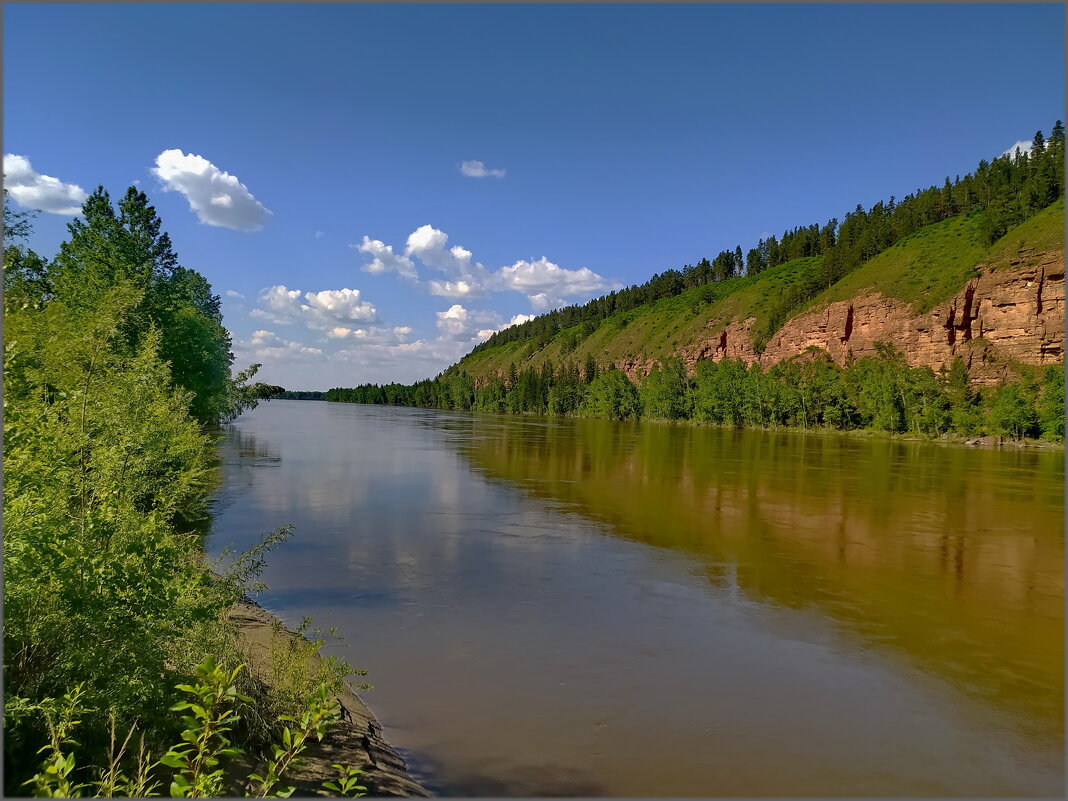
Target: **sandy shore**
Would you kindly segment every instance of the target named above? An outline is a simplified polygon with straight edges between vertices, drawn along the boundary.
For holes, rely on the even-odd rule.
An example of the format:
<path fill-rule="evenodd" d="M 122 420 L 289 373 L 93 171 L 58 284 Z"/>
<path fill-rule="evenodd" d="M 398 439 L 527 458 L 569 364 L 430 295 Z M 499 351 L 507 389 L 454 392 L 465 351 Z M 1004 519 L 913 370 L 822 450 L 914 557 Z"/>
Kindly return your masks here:
<path fill-rule="evenodd" d="M 330 792 L 320 787 L 322 780 L 336 780 L 335 763 L 362 768 L 360 783 L 366 786 L 368 796 L 406 796 L 429 797 L 430 793 L 413 780 L 402 757 L 383 739 L 381 726 L 361 699 L 347 687 L 338 697 L 349 714 L 332 726 L 322 742 L 312 742 L 302 756 L 304 763 L 286 772 L 283 784 L 296 786 L 294 797 L 331 796 Z M 277 619 L 249 598 L 244 598 L 227 613 L 249 655 L 252 669 L 269 657 L 273 626 Z M 282 628 L 284 636 L 295 637 L 299 636 Z M 317 653 L 313 658 L 321 659 Z"/>

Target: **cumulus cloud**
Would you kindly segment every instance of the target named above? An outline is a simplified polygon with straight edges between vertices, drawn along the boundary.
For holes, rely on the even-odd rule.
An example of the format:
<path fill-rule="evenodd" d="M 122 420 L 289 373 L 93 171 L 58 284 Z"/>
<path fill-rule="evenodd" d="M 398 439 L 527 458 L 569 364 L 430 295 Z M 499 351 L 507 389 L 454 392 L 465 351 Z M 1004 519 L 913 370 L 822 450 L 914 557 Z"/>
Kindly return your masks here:
<path fill-rule="evenodd" d="M 501 330 L 508 327 L 526 322 L 535 319 L 535 315 L 531 315 L 517 314 L 511 318 L 511 320 L 505 325 L 501 327 Z"/>
<path fill-rule="evenodd" d="M 226 296 L 239 299 L 244 299 L 245 297 L 244 295 L 236 291 L 227 289 L 225 293 Z"/>
<path fill-rule="evenodd" d="M 449 235 L 427 223 L 419 227 L 408 236 L 403 255 L 396 253 L 390 245 L 364 235 L 362 244 L 353 246 L 359 251 L 371 255 L 373 260 L 362 269 L 374 273 L 394 272 L 414 281 L 418 280 L 414 259 L 449 276 L 448 280 L 431 280 L 425 283 L 430 294 L 459 300 L 483 297 L 490 292 L 516 291 L 526 295 L 534 311 L 545 311 L 568 303 L 573 298 L 615 286 L 587 268 L 572 270 L 565 269 L 543 257 L 535 261 L 521 260 L 492 272 L 474 258 L 471 251 L 460 245 L 448 246 Z"/>
<path fill-rule="evenodd" d="M 428 266 L 462 276 L 471 273 L 474 268 L 471 251 L 458 245 L 445 249 L 449 237 L 446 233 L 427 224 L 419 227 L 407 238 L 405 254 L 409 256 L 415 256 Z"/>
<path fill-rule="evenodd" d="M 54 177 L 37 173 L 32 167 L 28 158 L 14 154 L 4 154 L 3 161 L 4 185 L 14 200 L 24 207 L 67 216 L 79 214 L 83 203 L 87 197 L 87 193 L 78 185 L 65 183 Z"/>
<path fill-rule="evenodd" d="M 248 341 L 239 341 L 235 343 L 238 349 L 258 358 L 297 358 L 318 356 L 322 355 L 322 350 L 318 348 L 305 346 L 296 341 L 283 339 L 273 332 L 268 330 L 258 330 L 253 332 Z"/>
<path fill-rule="evenodd" d="M 363 299 L 360 290 L 346 289 L 302 293 L 299 289 L 290 290 L 282 284 L 263 289 L 259 294 L 260 307 L 251 311 L 251 316 L 286 324 L 302 324 L 313 329 L 329 330 L 347 323 L 370 323 L 377 320 L 377 312 L 374 306 Z"/>
<path fill-rule="evenodd" d="M 1030 140 L 1020 140 L 1000 155 L 1003 156 L 1014 156 L 1016 150 L 1019 149 L 1021 153 L 1029 153 L 1033 146 L 1033 142 Z"/>
<path fill-rule="evenodd" d="M 495 286 L 524 293 L 536 311 L 545 311 L 567 303 L 567 298 L 591 293 L 609 287 L 604 278 L 588 269 L 567 270 L 543 257 L 536 261 L 519 260 L 510 266 L 500 268 L 494 275 Z"/>
<path fill-rule="evenodd" d="M 454 280 L 433 280 L 428 282 L 430 294 L 452 298 L 465 298 L 483 296 L 491 276 L 489 272 L 481 263 L 474 260 L 472 252 L 460 245 L 446 247 L 449 238 L 446 233 L 428 224 L 419 227 L 408 236 L 405 251 L 406 256 L 418 258 L 423 264 L 449 274 Z"/>
<path fill-rule="evenodd" d="M 334 339 L 342 339 L 359 335 L 360 332 L 366 334 L 365 329 L 355 329 L 344 327 L 335 327 L 326 332 L 326 337 Z"/>
<path fill-rule="evenodd" d="M 496 325 L 501 320 L 495 311 L 472 311 L 459 304 L 455 304 L 445 311 L 436 313 L 436 324 L 440 333 L 439 340 L 443 342 L 465 342 L 472 344 L 485 338 L 501 328 Z M 493 324 L 494 328 L 485 328 L 486 324 Z"/>
<path fill-rule="evenodd" d="M 361 268 L 365 271 L 374 274 L 393 272 L 410 279 L 418 279 L 414 263 L 406 256 L 394 253 L 392 246 L 388 245 L 379 240 L 373 240 L 365 235 L 361 244 L 352 246 L 358 251 L 372 256 L 372 261 Z"/>
<path fill-rule="evenodd" d="M 164 150 L 156 157 L 156 166 L 150 171 L 159 178 L 165 190 L 180 192 L 187 200 L 201 223 L 248 232 L 260 230 L 272 213 L 262 205 L 236 177 L 220 169 L 200 155 L 186 154 L 179 149 Z"/>
<path fill-rule="evenodd" d="M 453 339 L 465 339 L 470 336 L 471 326 L 471 313 L 460 304 L 455 304 L 445 311 L 436 313 L 438 329 L 445 335 Z"/>
<path fill-rule="evenodd" d="M 483 289 L 476 281 L 462 279 L 454 282 L 433 280 L 428 282 L 429 292 L 434 295 L 451 298 L 457 298 L 476 297 L 484 295 Z"/>
<path fill-rule="evenodd" d="M 487 169 L 484 163 L 479 160 L 462 161 L 459 166 L 460 172 L 467 177 L 481 178 L 486 177 L 496 177 L 500 178 L 504 177 L 506 171 L 503 169 Z"/>

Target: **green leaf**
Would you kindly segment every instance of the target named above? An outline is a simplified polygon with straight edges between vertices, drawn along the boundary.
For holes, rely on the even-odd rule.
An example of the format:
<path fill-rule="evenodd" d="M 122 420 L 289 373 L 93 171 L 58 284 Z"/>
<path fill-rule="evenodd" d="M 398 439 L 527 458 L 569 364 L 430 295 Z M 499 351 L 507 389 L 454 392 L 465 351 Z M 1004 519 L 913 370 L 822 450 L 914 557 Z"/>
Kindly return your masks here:
<path fill-rule="evenodd" d="M 168 767 L 178 769 L 184 766 L 185 762 L 181 755 L 174 753 L 169 753 L 160 758 L 160 763 Z"/>

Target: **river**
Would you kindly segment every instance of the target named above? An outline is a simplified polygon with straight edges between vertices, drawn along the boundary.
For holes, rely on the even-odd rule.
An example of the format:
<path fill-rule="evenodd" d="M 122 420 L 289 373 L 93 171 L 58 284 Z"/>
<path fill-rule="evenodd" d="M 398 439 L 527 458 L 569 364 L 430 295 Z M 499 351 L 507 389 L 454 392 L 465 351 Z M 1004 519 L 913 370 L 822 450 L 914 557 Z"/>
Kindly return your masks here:
<path fill-rule="evenodd" d="M 1055 451 L 993 450 L 840 435 L 735 431 L 663 424 L 500 416 L 389 407 L 278 400 L 263 404 L 226 427 L 209 551 L 250 547 L 269 530 L 291 522 L 295 537 L 269 556 L 260 603 L 291 625 L 307 615 L 344 633 L 348 646 L 332 650 L 368 671 L 366 699 L 421 781 L 438 795 L 543 796 L 1063 796 L 1064 788 L 1064 453 Z"/>

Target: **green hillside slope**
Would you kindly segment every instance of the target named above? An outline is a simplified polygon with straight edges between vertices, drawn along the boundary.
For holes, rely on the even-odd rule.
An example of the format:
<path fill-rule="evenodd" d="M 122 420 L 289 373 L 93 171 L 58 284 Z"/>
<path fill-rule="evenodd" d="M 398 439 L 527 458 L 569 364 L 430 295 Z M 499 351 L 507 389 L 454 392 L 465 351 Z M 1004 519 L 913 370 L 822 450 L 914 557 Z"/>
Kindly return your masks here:
<path fill-rule="evenodd" d="M 700 286 L 608 318 L 589 333 L 580 325 L 561 330 L 546 345 L 532 339 L 486 348 L 465 357 L 446 372 L 465 371 L 478 382 L 496 374 L 506 376 L 512 363 L 519 369 L 571 362 L 582 365 L 591 357 L 600 365 L 647 362 L 670 357 L 696 341 L 714 336 L 731 322 L 754 318 L 753 335 L 758 347 L 791 317 L 838 300 L 876 292 L 911 303 L 919 314 L 956 295 L 982 264 L 996 269 L 1021 253 L 1064 250 L 1064 203 L 1063 198 L 1011 230 L 989 248 L 984 247 L 981 214 L 962 215 L 925 227 L 869 260 L 824 291 L 818 291 L 822 256 L 797 259 L 754 275 Z"/>
<path fill-rule="evenodd" d="M 1064 200 L 1061 199 L 1011 230 L 989 248 L 983 246 L 982 217 L 980 213 L 959 216 L 924 228 L 868 261 L 807 304 L 810 308 L 872 292 L 911 303 L 915 312 L 922 313 L 953 297 L 975 273 L 978 266 L 1002 267 L 1019 254 L 1031 250 L 1037 253 L 1064 249 Z"/>

